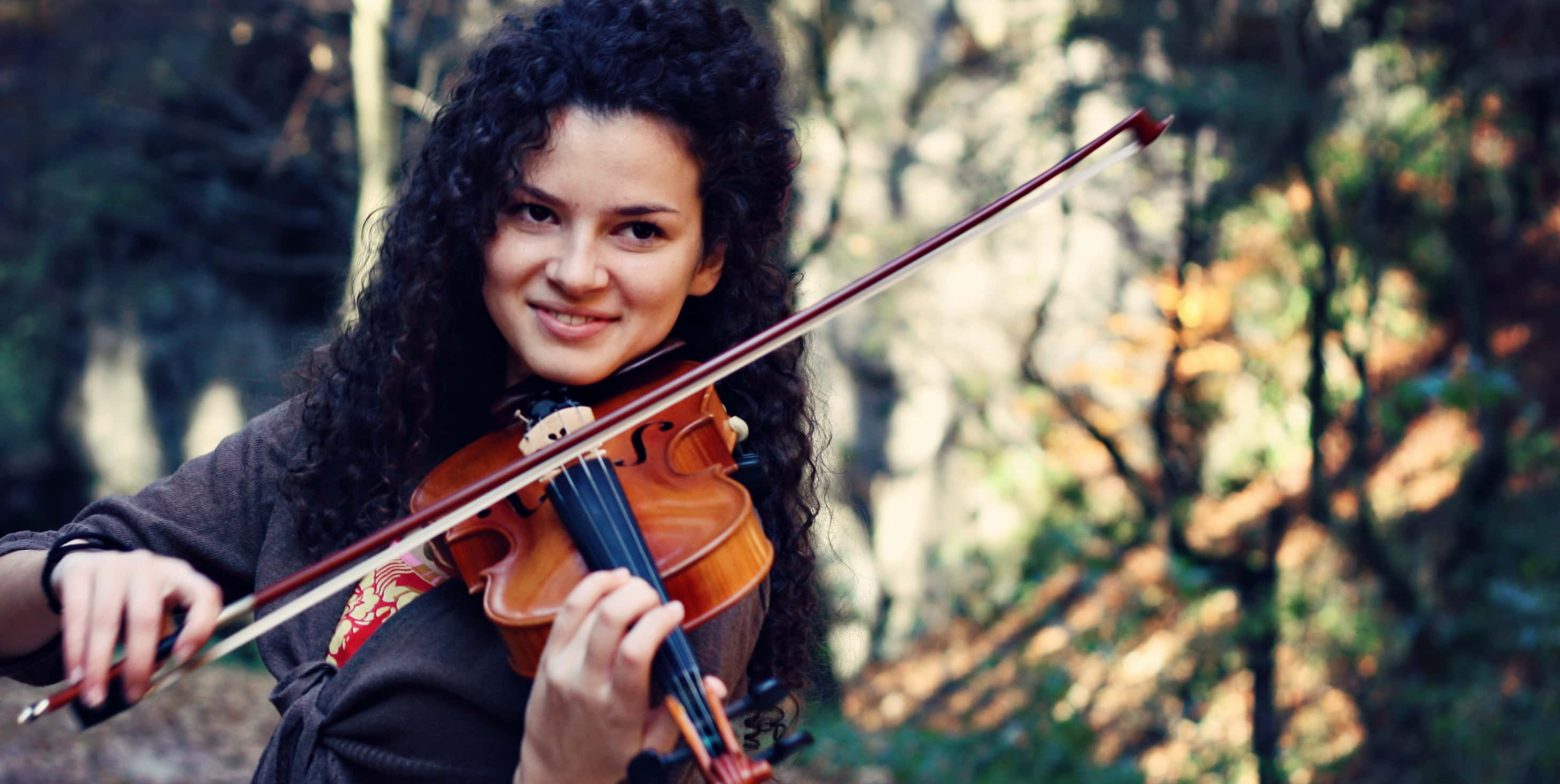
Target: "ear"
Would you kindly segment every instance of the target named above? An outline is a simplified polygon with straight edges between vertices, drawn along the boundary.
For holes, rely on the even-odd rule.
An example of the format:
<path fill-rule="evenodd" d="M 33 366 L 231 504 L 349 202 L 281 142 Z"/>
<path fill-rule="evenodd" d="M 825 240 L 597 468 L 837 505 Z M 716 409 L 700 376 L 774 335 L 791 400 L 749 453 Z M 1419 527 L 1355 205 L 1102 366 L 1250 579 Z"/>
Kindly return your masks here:
<path fill-rule="evenodd" d="M 707 254 L 695 271 L 689 287 L 688 296 L 703 296 L 709 294 L 715 287 L 719 281 L 723 269 L 726 247 L 726 243 L 718 243 L 713 251 Z"/>

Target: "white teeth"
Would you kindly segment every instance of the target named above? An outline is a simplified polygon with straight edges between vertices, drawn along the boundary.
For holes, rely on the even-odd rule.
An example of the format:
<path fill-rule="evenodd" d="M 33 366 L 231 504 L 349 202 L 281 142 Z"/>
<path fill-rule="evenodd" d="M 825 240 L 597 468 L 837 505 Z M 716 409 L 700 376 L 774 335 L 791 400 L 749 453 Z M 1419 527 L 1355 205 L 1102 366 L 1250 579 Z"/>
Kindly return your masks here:
<path fill-rule="evenodd" d="M 567 325 L 576 326 L 586 324 L 596 319 L 589 317 L 563 313 L 556 311 L 551 311 L 552 315 L 559 321 Z"/>

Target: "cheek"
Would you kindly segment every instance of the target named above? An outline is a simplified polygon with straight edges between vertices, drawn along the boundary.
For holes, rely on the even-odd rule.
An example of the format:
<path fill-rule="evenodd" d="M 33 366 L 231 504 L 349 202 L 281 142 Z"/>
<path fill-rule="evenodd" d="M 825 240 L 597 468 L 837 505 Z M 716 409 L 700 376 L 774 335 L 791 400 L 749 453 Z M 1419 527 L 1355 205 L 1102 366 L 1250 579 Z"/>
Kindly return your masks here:
<path fill-rule="evenodd" d="M 516 296 L 517 282 L 512 266 L 503 264 L 501 259 L 496 259 L 490 255 L 485 266 L 481 287 L 481 297 L 488 314 L 495 323 L 502 326 L 513 320 L 511 313 Z"/>
<path fill-rule="evenodd" d="M 634 296 L 640 310 L 652 315 L 656 321 L 672 321 L 680 311 L 687 297 L 688 289 L 686 280 L 673 278 L 644 282 L 635 289 Z"/>
<path fill-rule="evenodd" d="M 656 313 L 660 320 L 672 320 L 680 312 L 696 282 L 697 263 L 689 249 L 675 254 L 669 254 L 649 264 L 640 261 L 639 271 L 646 274 L 618 277 L 619 284 L 626 297 L 631 297 L 640 310 Z"/>
<path fill-rule="evenodd" d="M 512 242 L 506 242 L 499 240 L 490 245 L 485 254 L 482 288 L 485 299 L 513 291 L 521 285 L 524 275 L 523 258 L 518 247 Z M 490 299 L 488 304 L 494 304 Z"/>

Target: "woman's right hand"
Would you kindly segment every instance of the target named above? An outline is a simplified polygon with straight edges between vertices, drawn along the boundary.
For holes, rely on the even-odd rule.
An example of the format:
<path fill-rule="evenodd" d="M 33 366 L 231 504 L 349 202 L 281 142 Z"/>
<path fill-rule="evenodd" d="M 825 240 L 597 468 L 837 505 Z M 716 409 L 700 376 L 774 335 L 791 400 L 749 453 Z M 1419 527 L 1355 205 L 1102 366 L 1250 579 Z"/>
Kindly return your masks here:
<path fill-rule="evenodd" d="M 109 551 L 75 551 L 62 558 L 49 577 L 62 606 L 61 624 L 65 669 L 71 679 L 82 681 L 82 699 L 90 708 L 101 704 L 106 696 L 116 643 L 123 641 L 125 665 L 122 674 L 125 697 L 133 702 L 143 696 L 156 665 L 156 653 L 168 610 L 179 606 L 188 609 L 172 654 L 176 661 L 188 660 L 212 635 L 222 604 L 221 591 L 214 583 L 181 560 L 140 550 L 127 552 Z"/>

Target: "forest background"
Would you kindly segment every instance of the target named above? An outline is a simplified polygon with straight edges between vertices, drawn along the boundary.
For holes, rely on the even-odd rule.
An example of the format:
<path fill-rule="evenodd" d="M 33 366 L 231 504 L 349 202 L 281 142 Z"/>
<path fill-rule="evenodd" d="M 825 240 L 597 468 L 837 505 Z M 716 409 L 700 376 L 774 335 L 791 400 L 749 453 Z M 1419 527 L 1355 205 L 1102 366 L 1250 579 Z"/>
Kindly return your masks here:
<path fill-rule="evenodd" d="M 806 723 L 821 739 L 789 773 L 792 781 L 1330 782 L 1555 781 L 1560 770 L 1560 551 L 1553 520 L 1560 503 L 1560 387 L 1545 372 L 1560 364 L 1560 4 L 1538 0 L 855 0 L 749 0 L 745 4 L 787 56 L 802 153 L 790 249 L 810 302 L 1036 172 L 1140 105 L 1177 118 L 1169 134 L 1144 153 L 969 247 L 811 340 L 814 374 L 830 429 L 822 581 L 835 615 Z M 297 358 L 339 324 L 345 283 L 371 262 L 372 236 L 356 229 L 385 199 L 472 39 L 509 6 L 486 0 L 129 0 L 0 0 L 0 528 L 52 529 L 101 493 L 134 491 L 282 399 Z M 31 730 L 0 728 L 0 781 L 244 781 L 273 720 L 265 674 L 231 667 L 81 737 L 63 720 Z M 6 684 L 0 698 L 17 707 L 30 691 Z"/>

